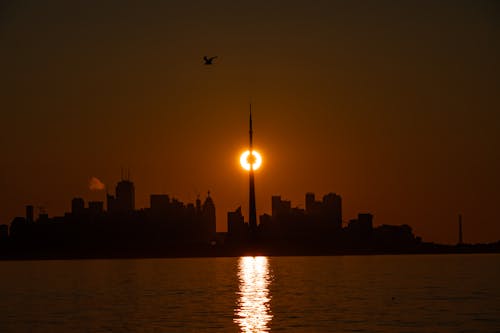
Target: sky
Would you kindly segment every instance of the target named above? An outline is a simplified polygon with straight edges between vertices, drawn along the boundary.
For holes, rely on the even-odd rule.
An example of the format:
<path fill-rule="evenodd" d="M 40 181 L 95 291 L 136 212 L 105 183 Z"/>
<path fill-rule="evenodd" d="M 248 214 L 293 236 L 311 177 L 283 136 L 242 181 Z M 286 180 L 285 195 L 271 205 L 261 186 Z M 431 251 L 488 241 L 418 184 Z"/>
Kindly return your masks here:
<path fill-rule="evenodd" d="M 374 224 L 409 224 L 424 241 L 457 243 L 458 213 L 463 215 L 464 242 L 492 242 L 500 239 L 500 173 L 500 3 L 496 1 L 291 1 L 158 1 L 4 1 L 0 3 L 0 223 L 9 224 L 14 216 L 23 216 L 25 204 L 43 207 L 51 217 L 69 211 L 72 197 L 104 201 L 105 191 L 90 190 L 89 183 L 94 176 L 113 193 L 122 168 L 128 168 L 136 189 L 136 207 L 149 207 L 149 194 L 166 193 L 185 202 L 194 202 L 199 194 L 203 200 L 209 190 L 216 206 L 218 231 L 226 231 L 226 213 L 240 206 L 248 217 L 248 173 L 239 166 L 239 155 L 248 146 L 248 113 L 251 100 L 254 120 L 254 144 L 265 160 L 256 174 L 257 214 L 271 213 L 271 195 L 280 195 L 303 209 L 305 192 L 314 192 L 319 199 L 330 191 L 343 196 L 343 219 L 347 222 L 362 212 L 374 213 Z M 202 56 L 218 56 L 213 66 L 203 66 Z"/>

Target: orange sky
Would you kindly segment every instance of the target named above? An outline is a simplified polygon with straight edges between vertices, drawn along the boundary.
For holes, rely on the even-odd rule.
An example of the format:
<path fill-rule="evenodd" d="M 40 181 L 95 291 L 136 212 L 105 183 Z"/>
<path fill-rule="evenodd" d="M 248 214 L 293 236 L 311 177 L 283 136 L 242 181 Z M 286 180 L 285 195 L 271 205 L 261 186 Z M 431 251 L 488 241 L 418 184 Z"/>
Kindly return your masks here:
<path fill-rule="evenodd" d="M 464 215 L 464 240 L 471 243 L 500 240 L 500 223 L 497 212 L 500 183 L 500 64 L 500 5 L 494 1 L 444 1 L 423 3 L 419 1 L 290 1 L 284 8 L 281 1 L 223 2 L 195 1 L 117 1 L 74 3 L 63 1 L 15 1 L 0 3 L 0 152 L 0 223 L 9 223 L 14 216 L 23 214 L 25 204 L 44 206 L 52 217 L 69 210 L 71 197 L 81 196 L 88 200 L 104 199 L 104 193 L 89 191 L 88 182 L 94 175 L 112 189 L 119 179 L 121 166 L 130 168 L 139 207 L 148 207 L 149 193 L 166 193 L 187 202 L 210 189 L 216 205 L 219 230 L 225 230 L 227 211 L 242 205 L 246 216 L 248 176 L 238 165 L 239 154 L 248 143 L 248 102 L 253 100 L 255 144 L 263 154 L 264 162 L 256 177 L 258 215 L 270 211 L 270 195 L 279 194 L 304 208 L 304 192 L 313 191 L 320 197 L 330 191 L 342 195 L 345 221 L 366 210 L 375 214 L 374 224 L 410 224 L 424 240 L 451 243 L 457 240 L 457 213 Z M 201 64 L 202 55 L 218 55 L 217 64 L 208 68 Z"/>

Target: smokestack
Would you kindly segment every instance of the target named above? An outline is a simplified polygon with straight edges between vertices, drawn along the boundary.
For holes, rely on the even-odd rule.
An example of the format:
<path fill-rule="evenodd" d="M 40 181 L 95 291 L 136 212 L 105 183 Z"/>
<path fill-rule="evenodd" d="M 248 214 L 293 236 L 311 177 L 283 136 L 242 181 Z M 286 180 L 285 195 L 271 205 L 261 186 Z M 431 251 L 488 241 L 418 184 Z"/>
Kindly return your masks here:
<path fill-rule="evenodd" d="M 93 176 L 93 177 L 90 178 L 89 183 L 89 189 L 93 191 L 100 191 L 105 189 L 105 184 L 98 179 L 98 178 Z"/>
<path fill-rule="evenodd" d="M 462 216 L 460 213 L 458 216 L 458 229 L 459 227 L 458 234 L 458 245 L 463 245 L 463 240 L 462 223 Z"/>

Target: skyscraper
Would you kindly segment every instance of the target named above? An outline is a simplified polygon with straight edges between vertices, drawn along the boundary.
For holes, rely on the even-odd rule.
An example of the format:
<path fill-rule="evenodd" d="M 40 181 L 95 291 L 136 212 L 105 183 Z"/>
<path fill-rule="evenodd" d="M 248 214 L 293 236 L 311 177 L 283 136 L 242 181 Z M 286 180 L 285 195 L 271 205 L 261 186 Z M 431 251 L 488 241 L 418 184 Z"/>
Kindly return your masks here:
<path fill-rule="evenodd" d="M 135 188 L 133 183 L 129 180 L 121 180 L 117 185 L 115 191 L 115 196 L 107 195 L 108 212 L 113 213 L 132 213 L 135 209 Z"/>
<path fill-rule="evenodd" d="M 208 195 L 203 204 L 202 209 L 204 228 L 204 233 L 206 237 L 207 237 L 209 241 L 214 240 L 216 236 L 216 215 L 215 206 L 213 200 L 210 195 L 210 192 L 208 192 Z"/>
<path fill-rule="evenodd" d="M 257 223 L 256 204 L 255 193 L 254 170 L 254 164 L 255 160 L 253 154 L 253 127 L 252 122 L 251 103 L 250 106 L 249 131 L 249 149 L 250 153 L 249 155 L 250 161 L 249 182 L 249 226 L 251 238 L 255 238 L 257 231 Z"/>
<path fill-rule="evenodd" d="M 73 198 L 71 204 L 71 213 L 75 216 L 81 216 L 84 214 L 85 210 L 85 203 L 83 198 L 78 198 L 80 197 L 76 198 Z"/>

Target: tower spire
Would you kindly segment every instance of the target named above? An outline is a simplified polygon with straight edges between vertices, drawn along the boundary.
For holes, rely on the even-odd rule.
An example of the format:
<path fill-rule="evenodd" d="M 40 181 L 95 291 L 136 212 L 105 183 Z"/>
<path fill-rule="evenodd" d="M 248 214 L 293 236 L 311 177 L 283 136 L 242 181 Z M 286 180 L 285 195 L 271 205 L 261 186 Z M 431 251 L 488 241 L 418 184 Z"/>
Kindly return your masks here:
<path fill-rule="evenodd" d="M 252 104 L 250 103 L 249 121 L 249 143 L 250 155 L 252 155 L 253 145 L 253 132 L 252 115 Z M 252 168 L 254 167 L 252 166 L 251 166 Z"/>
<path fill-rule="evenodd" d="M 250 161 L 249 184 L 249 222 L 250 234 L 251 240 L 255 240 L 257 232 L 257 224 L 256 205 L 255 192 L 254 171 L 253 166 L 254 162 L 253 149 L 253 134 L 252 111 L 251 103 L 250 103 L 249 126 L 249 141 Z"/>

